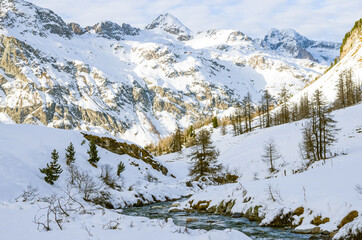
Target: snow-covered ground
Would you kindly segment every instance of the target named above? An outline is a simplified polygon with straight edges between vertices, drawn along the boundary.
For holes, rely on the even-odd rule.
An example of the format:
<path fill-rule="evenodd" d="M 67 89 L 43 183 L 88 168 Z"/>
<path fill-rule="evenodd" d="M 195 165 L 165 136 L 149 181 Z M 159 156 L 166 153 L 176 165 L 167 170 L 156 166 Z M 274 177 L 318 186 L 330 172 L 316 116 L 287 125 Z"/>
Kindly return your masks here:
<path fill-rule="evenodd" d="M 128 155 L 118 155 L 98 147 L 100 158 L 97 169 L 90 165 L 87 160 L 88 143 L 79 131 L 62 130 L 30 125 L 10 125 L 0 124 L 0 225 L 1 239 L 68 239 L 72 238 L 81 239 L 117 239 L 121 238 L 132 239 L 235 239 L 250 239 L 240 232 L 232 230 L 222 231 L 216 231 L 190 230 L 173 224 L 172 220 L 151 220 L 146 218 L 121 215 L 122 210 L 109 210 L 85 201 L 75 188 L 71 188 L 68 179 L 69 175 L 65 161 L 65 149 L 71 141 L 75 146 L 76 156 L 75 165 L 82 171 L 87 172 L 97 184 L 98 192 L 108 192 L 110 196 L 110 201 L 115 208 L 119 208 L 136 204 L 138 200 L 147 203 L 180 197 L 192 193 L 191 189 L 187 188 L 183 182 L 170 176 L 174 172 L 170 170 L 167 176 L 155 170 L 148 164 L 139 159 L 133 158 Z M 64 171 L 54 185 L 50 185 L 45 182 L 38 168 L 43 168 L 50 160 L 50 152 L 54 149 L 58 149 L 60 157 L 59 161 Z M 102 166 L 108 164 L 113 168 L 115 173 L 117 165 L 121 160 L 125 165 L 125 170 L 115 182 L 122 188 L 117 190 L 106 187 L 99 178 Z M 58 226 L 52 213 L 50 213 L 50 225 L 51 231 L 45 232 L 41 223 L 39 226 L 36 222 L 46 223 L 46 217 L 52 199 L 56 199 L 55 204 L 59 203 L 68 215 L 58 213 L 62 230 Z M 23 193 L 31 189 L 38 189 L 25 201 Z M 117 138 L 119 142 L 131 143 Z M 69 196 L 73 197 L 76 201 L 70 200 Z"/>
<path fill-rule="evenodd" d="M 116 183 L 121 186 L 122 191 L 116 191 L 112 189 L 108 189 L 113 197 L 112 201 L 115 207 L 120 207 L 129 206 L 135 204 L 139 198 L 134 196 L 143 195 L 145 203 L 154 201 L 152 195 L 158 200 L 163 200 L 177 198 L 189 194 L 189 190 L 183 185 L 178 183 L 178 180 L 170 176 L 171 172 L 166 176 L 152 168 L 152 166 L 139 159 L 133 158 L 128 155 L 119 155 L 108 151 L 102 148 L 98 148 L 101 160 L 98 164 L 98 168 L 92 167 L 88 162 L 88 142 L 79 131 L 61 130 L 38 126 L 26 125 L 10 125 L 0 124 L 0 162 L 0 200 L 12 200 L 21 193 L 28 184 L 38 187 L 40 192 L 48 194 L 56 193 L 59 194 L 65 189 L 68 182 L 67 180 L 69 176 L 65 162 L 65 149 L 72 141 L 76 152 L 76 158 L 75 165 L 83 171 L 89 173 L 99 185 L 103 185 L 99 177 L 102 171 L 102 166 L 110 165 L 116 175 L 117 165 L 122 161 L 125 166 L 125 170 L 120 177 L 116 179 Z M 52 187 L 43 180 L 44 175 L 38 169 L 45 167 L 50 160 L 50 154 L 53 149 L 58 150 L 60 158 L 59 160 L 64 172 Z M 121 142 L 131 143 L 130 142 L 118 139 Z"/>
<path fill-rule="evenodd" d="M 87 162 L 88 143 L 79 131 L 62 130 L 30 125 L 10 125 L 0 124 L 0 131 L 0 202 L 1 229 L 5 229 L 17 239 L 21 239 L 28 234 L 41 239 L 49 236 L 66 237 L 73 234 L 83 238 L 89 235 L 86 229 L 101 239 L 112 238 L 122 233 L 133 239 L 141 239 L 148 231 L 159 232 L 160 239 L 203 239 L 231 239 L 245 237 L 240 232 L 232 231 L 216 232 L 192 231 L 187 235 L 178 233 L 183 229 L 170 223 L 126 216 L 85 203 L 91 213 L 85 214 L 75 214 L 65 219 L 63 231 L 59 231 L 54 224 L 53 231 L 45 233 L 37 231 L 37 224 L 33 223 L 35 216 L 39 217 L 44 215 L 44 209 L 39 212 L 39 208 L 46 203 L 41 202 L 15 202 L 29 184 L 38 188 L 41 196 L 50 196 L 54 194 L 63 198 L 67 187 L 67 173 L 64 156 L 66 147 L 72 142 L 76 151 L 76 165 L 91 175 L 103 191 L 109 191 L 112 203 L 116 208 L 134 204 L 143 196 L 145 203 L 154 201 L 154 197 L 162 201 L 168 198 L 177 198 L 192 193 L 194 189 L 187 188 L 185 183 L 188 179 L 189 156 L 190 149 L 185 149 L 181 152 L 154 158 L 169 169 L 167 177 L 141 160 L 125 155 L 118 155 L 98 147 L 101 159 L 96 169 Z M 209 207 L 219 206 L 221 202 L 234 202 L 231 213 L 246 213 L 248 209 L 258 207 L 258 215 L 263 219 L 261 224 L 269 224 L 279 215 L 289 213 L 302 206 L 304 210 L 302 215 L 294 217 L 293 224 L 300 225 L 297 229 L 314 228 L 311 223 L 318 215 L 323 219 L 329 218 L 329 222 L 319 225 L 321 230 L 334 231 L 346 215 L 354 210 L 362 213 L 362 197 L 355 189 L 357 184 L 362 184 L 360 172 L 362 168 L 361 154 L 362 128 L 362 104 L 333 112 L 337 123 L 337 127 L 341 129 L 338 134 L 338 141 L 331 149 L 337 156 L 324 162 L 317 162 L 303 173 L 291 174 L 305 165 L 299 153 L 299 144 L 302 138 L 301 133 L 305 120 L 264 129 L 258 129 L 250 133 L 234 137 L 229 129 L 228 135 L 222 136 L 219 129 L 213 129 L 212 137 L 215 145 L 220 152 L 219 161 L 231 169 L 239 173 L 241 177 L 238 183 L 209 187 L 195 194 L 188 200 L 182 203 L 180 207 L 189 209 L 191 199 L 194 204 L 203 200 L 210 201 Z M 60 163 L 64 170 L 59 180 L 52 186 L 44 182 L 43 177 L 39 170 L 50 161 L 50 151 L 57 149 L 60 155 Z M 126 169 L 116 181 L 123 189 L 118 191 L 105 187 L 100 180 L 101 166 L 108 164 L 115 169 L 120 160 L 125 163 Z M 270 175 L 268 167 L 261 157 L 264 145 L 272 136 L 282 157 L 277 164 L 278 173 Z M 352 228 L 355 232 L 361 224 L 361 216 L 352 222 L 344 226 L 336 236 L 342 236 Z M 114 218 L 119 225 L 115 231 L 103 231 Z M 24 233 L 16 234 L 15 222 L 24 225 Z M 269 186 L 275 199 L 272 200 L 268 191 Z M 9 222 L 5 220 L 9 215 L 13 216 Z M 139 233 L 136 229 L 145 229 Z M 172 173 L 176 178 L 171 177 Z"/>
<path fill-rule="evenodd" d="M 251 208 L 259 206 L 259 216 L 263 219 L 261 224 L 269 224 L 280 214 L 286 214 L 295 210 L 300 207 L 304 207 L 304 214 L 294 217 L 293 224 L 300 225 L 297 229 L 316 227 L 310 223 L 315 217 L 320 216 L 324 219 L 329 218 L 328 222 L 318 226 L 323 230 L 331 232 L 335 230 L 347 214 L 355 210 L 362 214 L 362 195 L 355 190 L 358 184 L 362 185 L 361 171 L 362 167 L 362 121 L 362 104 L 333 112 L 337 125 L 340 130 L 337 137 L 338 141 L 330 150 L 338 155 L 328 160 L 315 163 L 305 172 L 294 174 L 292 173 L 303 167 L 305 163 L 300 154 L 299 145 L 302 139 L 302 130 L 305 120 L 264 129 L 259 129 L 247 134 L 233 137 L 229 128 L 229 134 L 222 137 L 218 129 L 214 129 L 213 138 L 215 146 L 220 152 L 219 161 L 231 169 L 236 169 L 241 176 L 238 183 L 220 186 L 208 187 L 203 191 L 195 193 L 192 197 L 181 204 L 180 208 L 190 209 L 201 201 L 210 201 L 208 208 L 235 201 L 230 213 L 245 213 Z M 276 164 L 279 172 L 271 175 L 268 170 L 268 166 L 262 159 L 264 145 L 272 137 L 282 157 Z M 172 161 L 168 164 L 177 166 L 177 169 L 187 168 L 186 164 L 182 162 L 182 154 L 171 154 L 160 157 L 165 161 Z M 273 201 L 269 193 L 269 186 L 275 200 Z M 189 150 L 184 150 L 184 157 Z M 356 219 L 356 224 L 361 221 Z"/>
<path fill-rule="evenodd" d="M 47 212 L 39 211 L 39 204 L 19 203 L 0 203 L 0 225 L 1 239 L 21 240 L 30 239 L 44 240 L 49 239 L 59 240 L 66 239 L 96 239 L 100 240 L 129 239 L 135 240 L 152 239 L 167 240 L 171 239 L 180 240 L 249 240 L 250 238 L 238 231 L 233 230 L 215 231 L 196 230 L 186 229 L 184 227 L 176 226 L 171 219 L 166 220 L 152 220 L 141 217 L 134 217 L 123 215 L 114 211 L 99 209 L 95 209 L 86 214 L 72 215 L 65 220 L 67 221 L 63 226 L 63 230 L 60 230 L 55 224 L 52 230 L 47 232 L 38 230 L 37 226 L 34 222 L 34 217 L 38 218 Z"/>

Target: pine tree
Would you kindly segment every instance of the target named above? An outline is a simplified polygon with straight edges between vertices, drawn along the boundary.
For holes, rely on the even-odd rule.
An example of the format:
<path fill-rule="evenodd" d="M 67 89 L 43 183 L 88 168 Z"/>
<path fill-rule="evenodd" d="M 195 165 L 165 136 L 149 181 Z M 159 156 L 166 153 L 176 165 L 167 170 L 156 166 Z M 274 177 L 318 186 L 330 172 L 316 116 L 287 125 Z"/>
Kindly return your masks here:
<path fill-rule="evenodd" d="M 196 145 L 193 151 L 190 155 L 193 162 L 193 166 L 191 167 L 189 175 L 193 177 L 196 181 L 203 177 L 212 176 L 216 174 L 221 169 L 221 165 L 217 163 L 217 158 L 219 154 L 212 145 L 211 135 L 209 131 L 203 129 L 196 135 Z"/>
<path fill-rule="evenodd" d="M 264 149 L 264 155 L 262 155 L 262 160 L 268 164 L 269 166 L 269 171 L 272 173 L 276 171 L 275 163 L 279 158 L 280 160 L 281 156 L 278 151 L 277 148 L 276 144 L 275 144 L 273 139 L 269 139 L 269 141 L 265 144 Z"/>
<path fill-rule="evenodd" d="M 69 145 L 65 150 L 66 150 L 66 155 L 65 153 L 66 159 L 66 164 L 69 166 L 75 162 L 75 152 L 74 147 L 71 141 Z"/>
<path fill-rule="evenodd" d="M 346 93 L 345 86 L 344 75 L 342 72 L 339 76 L 338 82 L 336 88 L 337 86 L 337 97 L 336 104 L 338 108 L 345 108 L 346 106 L 346 96 L 345 98 Z"/>
<path fill-rule="evenodd" d="M 273 99 L 271 95 L 269 93 L 267 89 L 266 91 L 265 89 L 264 94 L 262 97 L 263 107 L 266 117 L 266 123 L 265 127 L 270 127 L 271 125 L 271 121 L 270 110 L 272 103 Z"/>
<path fill-rule="evenodd" d="M 213 128 L 217 128 L 218 126 L 218 120 L 216 116 L 212 118 L 212 120 Z"/>
<path fill-rule="evenodd" d="M 88 162 L 92 165 L 92 166 L 97 167 L 97 163 L 99 162 L 100 158 L 98 155 L 98 152 L 96 144 L 92 141 L 90 141 L 89 146 L 89 150 L 87 152 L 89 156 Z"/>
<path fill-rule="evenodd" d="M 174 134 L 173 133 L 171 141 L 171 145 L 170 147 L 172 152 L 180 152 L 182 150 L 183 138 L 181 130 L 179 126 L 177 126 L 177 127 Z"/>
<path fill-rule="evenodd" d="M 194 137 L 195 136 L 195 132 L 192 125 L 191 125 L 187 131 L 187 137 Z"/>
<path fill-rule="evenodd" d="M 123 162 L 120 162 L 117 167 L 117 176 L 121 176 L 119 175 L 125 170 L 125 166 Z"/>
<path fill-rule="evenodd" d="M 223 136 L 227 134 L 227 123 L 225 118 L 222 122 L 221 127 L 221 135 L 223 135 Z"/>
<path fill-rule="evenodd" d="M 40 169 L 40 172 L 44 174 L 45 174 L 44 180 L 51 185 L 55 184 L 54 183 L 59 177 L 63 170 L 62 170 L 60 165 L 58 163 L 59 156 L 58 152 L 54 149 L 51 154 L 52 162 L 51 160 L 50 164 L 48 163 L 46 168 L 44 168 Z"/>
<path fill-rule="evenodd" d="M 248 92 L 246 96 L 244 98 L 242 102 L 243 106 L 244 118 L 245 123 L 245 127 L 246 131 L 252 132 L 251 131 L 252 128 L 251 123 L 252 107 L 251 96 L 249 92 Z"/>
<path fill-rule="evenodd" d="M 335 125 L 336 121 L 333 119 L 326 106 L 322 92 L 320 90 L 316 90 L 313 96 L 311 115 L 311 118 L 309 122 L 306 126 L 303 131 L 303 140 L 301 148 L 303 157 L 308 160 L 309 160 L 308 165 L 312 164 L 313 162 L 327 158 L 327 153 L 329 153 L 329 148 L 336 140 L 335 135 L 338 130 Z"/>
<path fill-rule="evenodd" d="M 354 104 L 355 102 L 355 88 L 354 83 L 352 77 L 352 71 L 351 69 L 344 71 L 345 76 L 345 80 L 346 96 L 346 102 L 347 106 L 350 106 Z"/>
<path fill-rule="evenodd" d="M 310 105 L 309 98 L 307 93 L 305 93 L 302 97 L 301 95 L 300 102 L 298 111 L 298 115 L 299 119 L 309 118 L 310 116 Z"/>
<path fill-rule="evenodd" d="M 288 123 L 290 120 L 289 112 L 289 108 L 288 103 L 287 103 L 290 96 L 289 97 L 289 93 L 285 86 L 286 85 L 284 85 L 279 95 L 280 99 L 279 101 L 281 105 L 280 120 L 280 122 L 284 124 L 284 123 Z"/>

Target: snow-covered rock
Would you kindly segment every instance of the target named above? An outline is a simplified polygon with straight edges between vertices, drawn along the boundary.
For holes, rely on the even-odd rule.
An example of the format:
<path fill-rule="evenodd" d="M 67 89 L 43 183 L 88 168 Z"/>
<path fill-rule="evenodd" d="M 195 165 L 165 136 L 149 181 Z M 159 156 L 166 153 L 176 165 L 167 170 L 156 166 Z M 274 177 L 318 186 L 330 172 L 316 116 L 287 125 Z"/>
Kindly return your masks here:
<path fill-rule="evenodd" d="M 161 15 L 143 31 L 126 24 L 119 24 L 105 21 L 90 27 L 83 27 L 75 23 L 66 24 L 60 17 L 50 10 L 42 8 L 22 0 L 1 0 L 0 29 L 0 110 L 6 122 L 37 124 L 55 128 L 76 129 L 106 133 L 145 145 L 171 133 L 177 125 L 184 128 L 201 119 L 215 115 L 223 116 L 229 115 L 233 108 L 249 91 L 254 101 L 258 101 L 263 90 L 268 89 L 273 96 L 277 96 L 283 86 L 289 89 L 291 94 L 295 94 L 325 70 L 326 66 L 307 59 L 298 59 L 291 55 L 281 55 L 279 50 L 262 47 L 259 43 L 239 31 L 233 30 L 213 30 L 193 35 L 191 31 L 170 14 Z"/>
<path fill-rule="evenodd" d="M 308 59 L 313 61 L 317 61 L 326 64 L 328 64 L 333 61 L 336 56 L 338 55 L 341 44 L 337 43 L 322 41 L 316 41 L 310 40 L 297 32 L 293 29 L 284 29 L 280 30 L 273 28 L 269 32 L 262 40 L 259 40 L 262 46 L 278 52 L 283 55 L 286 55 L 302 59 Z"/>
<path fill-rule="evenodd" d="M 183 24 L 174 16 L 168 13 L 166 13 L 160 15 L 148 25 L 144 28 L 148 30 L 154 30 L 152 29 L 158 30 L 162 30 L 168 33 L 178 36 L 178 39 L 182 41 L 191 39 L 192 37 L 192 31 L 189 29 Z"/>

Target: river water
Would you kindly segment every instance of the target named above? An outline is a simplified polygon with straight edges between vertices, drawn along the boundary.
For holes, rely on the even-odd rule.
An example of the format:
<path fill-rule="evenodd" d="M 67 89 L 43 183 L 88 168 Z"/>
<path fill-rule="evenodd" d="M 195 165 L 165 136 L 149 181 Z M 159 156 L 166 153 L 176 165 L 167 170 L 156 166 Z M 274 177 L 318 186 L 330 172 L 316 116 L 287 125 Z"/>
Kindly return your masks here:
<path fill-rule="evenodd" d="M 165 202 L 139 207 L 135 207 L 123 209 L 123 214 L 134 216 L 140 216 L 155 219 L 163 219 L 172 218 L 175 224 L 181 226 L 185 226 L 187 218 L 188 219 L 198 220 L 193 222 L 188 222 L 188 228 L 209 230 L 216 229 L 220 230 L 227 229 L 233 229 L 241 231 L 253 239 L 258 240 L 274 240 L 278 239 L 289 240 L 318 239 L 326 239 L 321 236 L 306 234 L 296 234 L 291 232 L 291 229 L 283 228 L 259 227 L 257 222 L 250 221 L 246 218 L 233 218 L 229 216 L 211 215 L 213 214 L 201 213 L 173 212 L 169 213 L 168 211 L 172 204 L 172 202 Z"/>

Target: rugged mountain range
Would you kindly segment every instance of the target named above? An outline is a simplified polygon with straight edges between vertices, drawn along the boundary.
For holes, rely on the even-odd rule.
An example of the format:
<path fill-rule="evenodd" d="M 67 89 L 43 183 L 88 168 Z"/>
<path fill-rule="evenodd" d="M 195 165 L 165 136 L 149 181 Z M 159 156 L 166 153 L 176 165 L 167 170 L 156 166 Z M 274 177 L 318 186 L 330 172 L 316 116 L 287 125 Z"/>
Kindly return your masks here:
<path fill-rule="evenodd" d="M 240 31 L 232 30 L 211 30 L 195 34 L 169 13 L 161 15 L 143 29 L 135 28 L 127 24 L 119 24 L 107 21 L 83 28 L 77 23 L 66 24 L 56 13 L 21 0 L 2 0 L 0 4 L 0 121 L 10 123 L 21 123 L 38 124 L 56 128 L 81 129 L 110 133 L 144 145 L 173 130 L 178 124 L 185 128 L 191 123 L 214 114 L 227 115 L 247 92 L 251 93 L 254 101 L 258 100 L 263 89 L 268 89 L 276 97 L 282 86 L 286 86 L 293 95 L 323 72 L 328 64 L 338 55 L 340 44 L 334 43 L 312 41 L 291 30 L 273 30 L 262 39 L 252 39 Z"/>

